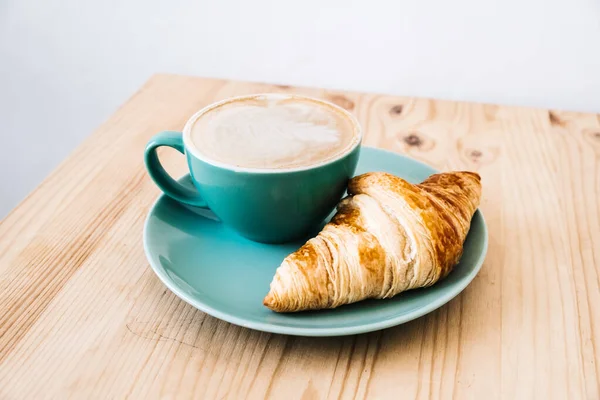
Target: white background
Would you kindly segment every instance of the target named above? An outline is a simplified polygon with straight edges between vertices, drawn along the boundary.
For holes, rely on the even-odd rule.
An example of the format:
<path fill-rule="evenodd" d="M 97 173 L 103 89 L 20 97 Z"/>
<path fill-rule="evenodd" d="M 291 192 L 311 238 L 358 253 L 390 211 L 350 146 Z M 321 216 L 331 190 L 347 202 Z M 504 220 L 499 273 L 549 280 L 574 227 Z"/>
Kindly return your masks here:
<path fill-rule="evenodd" d="M 76 0 L 0 0 L 0 218 L 4 216 L 92 131 L 156 71 L 398 94 L 600 112 L 600 0 L 451 0 L 328 1 L 200 0 L 193 1 L 121 0 L 89 1 Z"/>

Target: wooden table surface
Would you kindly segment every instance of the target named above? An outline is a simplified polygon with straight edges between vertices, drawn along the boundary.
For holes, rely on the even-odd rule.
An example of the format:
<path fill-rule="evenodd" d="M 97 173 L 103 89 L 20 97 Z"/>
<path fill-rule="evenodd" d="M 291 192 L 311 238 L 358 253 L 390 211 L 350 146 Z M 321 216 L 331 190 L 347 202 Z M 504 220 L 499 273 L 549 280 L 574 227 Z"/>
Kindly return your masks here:
<path fill-rule="evenodd" d="M 91 136 L 0 224 L 0 399 L 45 398 L 155 398 L 392 399 L 407 398 L 600 399 L 600 115 L 374 95 L 157 74 Z M 326 98 L 355 113 L 365 128 L 365 145 L 382 147 L 422 160 L 441 170 L 466 169 L 478 171 L 483 177 L 482 209 L 489 227 L 490 243 L 487 258 L 479 275 L 462 294 L 435 312 L 398 327 L 363 335 L 334 338 L 304 338 L 256 332 L 217 320 L 184 303 L 164 287 L 148 266 L 141 243 L 144 218 L 159 192 L 144 170 L 142 155 L 145 142 L 158 131 L 180 129 L 191 114 L 208 103 L 234 95 L 268 91 L 301 93 Z M 168 148 L 160 154 L 173 174 L 185 173 L 185 158 Z"/>

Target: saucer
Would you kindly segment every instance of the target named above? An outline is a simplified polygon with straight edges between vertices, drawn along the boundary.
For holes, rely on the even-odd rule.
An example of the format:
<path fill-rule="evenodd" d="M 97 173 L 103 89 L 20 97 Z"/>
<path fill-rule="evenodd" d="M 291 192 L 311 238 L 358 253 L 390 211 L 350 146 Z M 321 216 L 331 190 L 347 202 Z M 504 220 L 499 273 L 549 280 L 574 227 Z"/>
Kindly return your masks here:
<path fill-rule="evenodd" d="M 391 299 L 381 300 L 369 300 L 340 307 L 336 309 L 284 314 L 275 313 L 261 304 L 276 270 L 285 257 L 299 248 L 306 240 L 280 245 L 271 245 L 253 242 L 244 238 L 221 224 L 210 211 L 182 205 L 161 194 L 150 211 L 144 227 L 144 246 L 146 255 L 152 268 L 163 283 L 180 298 L 203 312 L 236 325 L 267 332 L 307 336 L 333 336 L 355 334 L 378 330 L 401 324 L 419 317 L 440 307 L 460 293 L 473 279 L 481 268 L 487 248 L 487 229 L 481 212 L 477 210 L 472 220 L 470 230 L 465 242 L 461 261 L 446 278 L 431 287 L 404 292 Z M 371 171 L 386 171 L 416 184 L 436 172 L 433 168 L 402 155 L 363 146 L 356 175 Z M 188 175 L 179 180 L 193 189 Z"/>

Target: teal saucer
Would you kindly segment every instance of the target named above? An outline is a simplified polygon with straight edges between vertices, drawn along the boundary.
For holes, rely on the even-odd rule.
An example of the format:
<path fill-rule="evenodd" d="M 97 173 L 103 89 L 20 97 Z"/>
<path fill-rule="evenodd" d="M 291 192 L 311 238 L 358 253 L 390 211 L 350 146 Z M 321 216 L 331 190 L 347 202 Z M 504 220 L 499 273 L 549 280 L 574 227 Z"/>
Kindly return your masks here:
<path fill-rule="evenodd" d="M 182 205 L 163 195 L 155 203 L 146 220 L 144 231 L 144 248 L 151 266 L 161 281 L 181 299 L 212 316 L 234 324 L 261 331 L 304 336 L 331 336 L 355 334 L 383 329 L 410 321 L 442 306 L 461 292 L 473 279 L 481 268 L 487 248 L 487 230 L 482 214 L 478 209 L 473 218 L 461 261 L 445 279 L 431 287 L 406 292 L 387 300 L 371 300 L 345 306 L 332 310 L 286 314 L 272 312 L 262 304 L 276 269 L 284 258 L 304 243 L 298 242 L 281 245 L 270 245 L 252 242 L 223 226 L 213 214 L 208 211 Z M 372 171 L 386 171 L 412 182 L 419 182 L 436 172 L 433 168 L 412 159 L 393 153 L 363 146 L 356 174 Z M 193 187 L 186 175 L 181 181 Z"/>

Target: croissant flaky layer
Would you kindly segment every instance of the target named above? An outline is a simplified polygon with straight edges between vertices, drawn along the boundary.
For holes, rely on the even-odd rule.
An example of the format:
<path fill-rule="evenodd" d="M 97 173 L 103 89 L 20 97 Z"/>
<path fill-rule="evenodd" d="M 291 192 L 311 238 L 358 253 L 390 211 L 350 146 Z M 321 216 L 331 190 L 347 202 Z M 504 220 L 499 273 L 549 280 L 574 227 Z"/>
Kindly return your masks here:
<path fill-rule="evenodd" d="M 479 204 L 481 193 L 480 175 L 472 172 L 452 172 L 433 175 L 421 183 L 415 185 L 388 173 L 372 172 L 355 177 L 349 182 L 348 191 L 349 195 L 338 204 L 337 213 L 318 235 L 285 259 L 277 270 L 264 304 L 276 312 L 287 312 L 332 308 L 370 298 L 390 298 L 403 291 L 429 286 L 446 276 L 459 261 L 471 219 Z"/>

